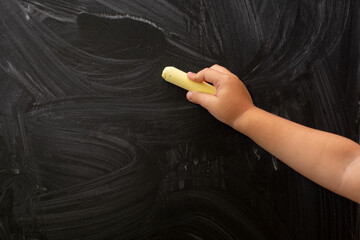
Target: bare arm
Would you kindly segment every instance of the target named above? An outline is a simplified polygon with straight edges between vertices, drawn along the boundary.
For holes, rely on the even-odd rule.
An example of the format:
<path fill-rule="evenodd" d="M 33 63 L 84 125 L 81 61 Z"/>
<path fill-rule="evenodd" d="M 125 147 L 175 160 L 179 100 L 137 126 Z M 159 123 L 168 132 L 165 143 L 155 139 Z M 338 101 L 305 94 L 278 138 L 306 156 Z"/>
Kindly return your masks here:
<path fill-rule="evenodd" d="M 234 128 L 249 137 L 266 150 L 295 170 L 320 185 L 334 192 L 349 198 L 360 203 L 360 149 L 359 145 L 352 141 L 343 137 L 333 134 L 309 128 L 274 115 L 255 107 L 246 112 L 243 119 L 236 123 Z"/>
<path fill-rule="evenodd" d="M 226 69 L 215 64 L 212 68 L 202 70 L 198 74 L 188 73 L 188 77 L 192 80 L 197 81 L 205 81 L 212 82 L 217 89 L 215 96 L 209 95 L 204 93 L 192 92 L 187 94 L 187 98 L 191 101 L 201 105 L 207 109 L 212 115 L 221 121 L 229 125 L 238 131 L 246 135 L 267 151 L 301 174 L 322 186 L 338 194 L 360 203 L 360 146 L 356 143 L 346 138 L 330 133 L 309 128 L 274 115 L 258 108 L 253 105 L 250 95 L 242 82 L 234 75 Z"/>

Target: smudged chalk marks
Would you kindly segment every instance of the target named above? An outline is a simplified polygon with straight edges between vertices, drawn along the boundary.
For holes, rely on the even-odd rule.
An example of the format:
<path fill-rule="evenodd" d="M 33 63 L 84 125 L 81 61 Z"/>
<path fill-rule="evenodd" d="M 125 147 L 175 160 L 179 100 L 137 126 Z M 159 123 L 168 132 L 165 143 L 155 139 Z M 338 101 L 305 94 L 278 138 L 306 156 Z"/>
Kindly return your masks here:
<path fill-rule="evenodd" d="M 186 71 L 195 71 L 215 63 L 224 65 L 240 77 L 248 87 L 257 105 L 279 115 L 309 126 L 337 133 L 359 141 L 358 113 L 360 60 L 359 41 L 360 12 L 358 0 L 297 1 L 283 0 L 180 1 L 176 0 L 145 1 L 141 0 L 56 0 L 3 0 L 0 6 L 0 239 L 283 239 L 359 239 L 359 212 L 353 203 L 317 186 L 272 157 L 245 137 L 213 119 L 205 110 L 186 101 L 184 91 L 161 81 L 161 69 L 171 64 Z"/>

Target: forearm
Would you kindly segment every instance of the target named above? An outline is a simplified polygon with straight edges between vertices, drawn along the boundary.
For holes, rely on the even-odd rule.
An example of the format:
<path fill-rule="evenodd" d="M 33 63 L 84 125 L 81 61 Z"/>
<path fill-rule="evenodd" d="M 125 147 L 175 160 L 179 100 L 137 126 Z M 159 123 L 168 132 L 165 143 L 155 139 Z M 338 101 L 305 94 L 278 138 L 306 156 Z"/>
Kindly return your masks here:
<path fill-rule="evenodd" d="M 337 135 L 309 128 L 274 115 L 255 107 L 248 111 L 232 126 L 237 130 L 248 136 L 260 146 L 286 164 L 303 175 L 317 183 L 339 194 L 349 197 L 346 187 L 342 186 L 342 182 L 349 165 L 353 162 L 357 155 L 360 155 L 358 145 L 350 140 Z"/>
<path fill-rule="evenodd" d="M 249 137 L 270 153 L 298 172 L 317 183 L 337 193 L 360 203 L 360 148 L 358 144 L 346 138 L 333 134 L 309 128 L 281 118 L 255 107 L 248 91 L 243 83 L 233 74 L 227 69 L 217 65 L 213 65 L 210 69 L 206 68 L 196 74 L 192 73 L 188 73 L 188 78 L 192 80 L 200 83 L 204 81 L 212 83 L 216 90 L 216 95 L 197 92 L 187 92 L 187 98 L 194 103 L 199 104 L 208 110 L 214 117 Z"/>

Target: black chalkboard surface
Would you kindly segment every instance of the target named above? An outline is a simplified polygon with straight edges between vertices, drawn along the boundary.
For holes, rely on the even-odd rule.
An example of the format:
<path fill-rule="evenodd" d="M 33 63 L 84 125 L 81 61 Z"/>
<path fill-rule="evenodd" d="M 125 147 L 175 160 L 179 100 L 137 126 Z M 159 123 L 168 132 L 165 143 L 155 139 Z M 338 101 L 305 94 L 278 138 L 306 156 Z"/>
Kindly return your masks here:
<path fill-rule="evenodd" d="M 84 239 L 88 240 L 131 239 L 359 239 L 359 209 L 356 204 L 324 189 L 306 179 L 267 153 L 246 137 L 214 119 L 207 111 L 185 100 L 185 91 L 161 80 L 161 70 L 168 65 L 195 72 L 216 63 L 225 66 L 239 77 L 249 89 L 256 105 L 275 114 L 311 127 L 339 134 L 355 141 L 359 141 L 360 19 L 359 2 L 355 0 L 280 0 L 276 1 L 264 0 L 160 0 L 156 1 L 130 0 L 2 0 L 0 8 L 0 239 Z"/>

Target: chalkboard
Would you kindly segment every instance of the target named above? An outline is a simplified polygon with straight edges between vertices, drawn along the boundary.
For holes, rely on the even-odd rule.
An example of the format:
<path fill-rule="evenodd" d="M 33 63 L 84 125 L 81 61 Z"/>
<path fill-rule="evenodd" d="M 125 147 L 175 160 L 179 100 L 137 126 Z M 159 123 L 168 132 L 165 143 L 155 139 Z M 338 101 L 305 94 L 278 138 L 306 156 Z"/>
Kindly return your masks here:
<path fill-rule="evenodd" d="M 161 71 L 166 66 L 175 66 L 180 69 L 194 72 L 217 63 L 224 66 L 237 75 L 247 86 L 257 106 L 277 115 L 308 126 L 338 134 L 359 142 L 360 17 L 359 1 L 353 0 L 229 0 L 225 1 L 209 0 L 73 0 L 2 0 L 0 7 L 0 239 L 72 239 L 101 240 L 114 239 L 359 239 L 360 210 L 356 204 L 326 190 L 303 177 L 263 150 L 248 138 L 216 120 L 204 109 L 185 100 L 185 91 L 161 80 Z"/>

